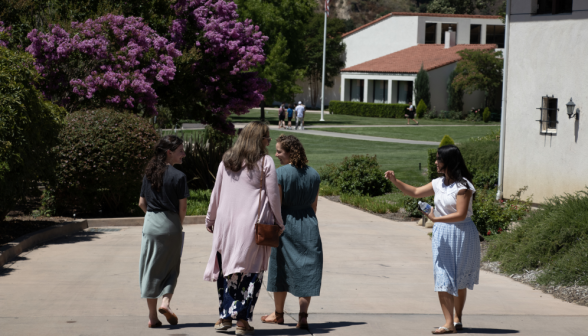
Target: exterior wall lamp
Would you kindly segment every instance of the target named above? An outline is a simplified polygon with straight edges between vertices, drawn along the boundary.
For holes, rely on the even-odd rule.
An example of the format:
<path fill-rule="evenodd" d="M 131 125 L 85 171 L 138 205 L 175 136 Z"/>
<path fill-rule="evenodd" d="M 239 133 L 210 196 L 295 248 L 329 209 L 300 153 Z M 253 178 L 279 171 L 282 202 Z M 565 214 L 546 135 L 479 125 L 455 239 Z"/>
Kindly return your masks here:
<path fill-rule="evenodd" d="M 574 114 L 574 109 L 576 105 L 572 100 L 572 98 L 570 98 L 570 100 L 566 105 L 567 109 L 567 113 L 570 119 L 574 117 L 575 117 L 576 120 L 579 120 L 579 113 L 581 112 L 577 108 Z"/>

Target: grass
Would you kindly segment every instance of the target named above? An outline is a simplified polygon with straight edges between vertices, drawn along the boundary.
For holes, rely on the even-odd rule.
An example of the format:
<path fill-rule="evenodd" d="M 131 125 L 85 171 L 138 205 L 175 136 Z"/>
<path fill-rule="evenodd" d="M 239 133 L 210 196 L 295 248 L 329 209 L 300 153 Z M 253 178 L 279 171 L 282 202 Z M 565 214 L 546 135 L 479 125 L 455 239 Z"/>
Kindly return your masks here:
<path fill-rule="evenodd" d="M 312 129 L 317 130 L 342 133 L 363 135 L 390 138 L 425 141 L 441 141 L 444 135 L 448 135 L 457 143 L 463 142 L 473 137 L 483 136 L 492 132 L 499 132 L 500 126 L 484 127 L 442 127 L 444 126 L 420 128 L 415 126 L 409 128 L 371 127 L 349 128 L 336 128 Z"/>
<path fill-rule="evenodd" d="M 400 206 L 396 204 L 391 204 L 386 201 L 382 199 L 367 196 L 352 194 L 341 194 L 340 198 L 341 202 L 349 204 L 372 212 L 382 214 L 390 212 L 393 213 L 398 212 Z"/>
<path fill-rule="evenodd" d="M 208 208 L 211 194 L 211 190 L 190 190 L 190 196 L 187 201 L 187 210 L 186 215 L 189 216 L 206 215 Z"/>
<path fill-rule="evenodd" d="M 344 115 L 333 115 L 325 114 L 323 123 L 320 120 L 320 113 L 307 113 L 305 119 L 305 125 L 310 126 L 333 125 L 401 125 L 406 124 L 406 119 L 382 118 L 364 117 Z M 427 125 L 483 125 L 483 122 L 474 122 L 462 120 L 448 120 L 434 119 L 426 120 L 422 119 L 418 121 Z M 251 109 L 251 112 L 241 116 L 231 115 L 231 118 L 234 123 L 245 123 L 256 120 L 260 120 L 260 109 Z M 272 125 L 278 125 L 278 110 L 266 110 L 265 113 L 266 120 Z M 500 125 L 496 121 L 488 124 Z M 295 118 L 293 118 L 293 123 L 295 122 Z M 184 122 L 188 122 L 186 119 Z"/>

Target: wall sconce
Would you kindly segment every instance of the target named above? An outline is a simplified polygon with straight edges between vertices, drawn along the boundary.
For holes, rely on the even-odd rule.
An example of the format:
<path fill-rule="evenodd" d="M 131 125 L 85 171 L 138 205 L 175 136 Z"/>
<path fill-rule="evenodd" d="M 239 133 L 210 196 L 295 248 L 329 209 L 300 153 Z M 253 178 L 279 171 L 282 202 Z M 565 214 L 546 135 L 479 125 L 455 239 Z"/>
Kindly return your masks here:
<path fill-rule="evenodd" d="M 566 105 L 567 109 L 567 113 L 570 119 L 574 117 L 575 117 L 576 120 L 579 120 L 579 109 L 576 109 L 576 113 L 574 113 L 575 104 L 572 100 L 572 98 L 570 98 L 570 100 Z"/>

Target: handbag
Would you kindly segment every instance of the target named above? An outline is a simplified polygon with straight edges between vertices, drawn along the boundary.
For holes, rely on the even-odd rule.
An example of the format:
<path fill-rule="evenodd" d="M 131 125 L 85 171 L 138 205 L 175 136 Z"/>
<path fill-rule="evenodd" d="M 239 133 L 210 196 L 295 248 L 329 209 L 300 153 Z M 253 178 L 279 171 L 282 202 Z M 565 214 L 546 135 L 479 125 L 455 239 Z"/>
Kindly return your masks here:
<path fill-rule="evenodd" d="M 263 169 L 265 158 L 265 154 L 262 161 L 262 168 L 260 172 L 260 185 L 259 198 L 258 213 L 257 220 L 255 226 L 255 241 L 257 245 L 275 247 L 279 247 L 279 238 L 280 226 L 273 224 L 268 224 L 260 223 L 261 199 L 261 194 L 263 186 L 263 177 L 264 179 Z"/>

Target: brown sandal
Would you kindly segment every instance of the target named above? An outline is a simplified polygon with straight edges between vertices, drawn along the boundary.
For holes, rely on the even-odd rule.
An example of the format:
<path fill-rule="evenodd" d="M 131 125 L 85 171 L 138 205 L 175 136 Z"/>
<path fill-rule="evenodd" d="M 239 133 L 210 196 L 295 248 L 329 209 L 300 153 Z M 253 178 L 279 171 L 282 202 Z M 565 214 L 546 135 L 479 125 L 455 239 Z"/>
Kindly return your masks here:
<path fill-rule="evenodd" d="M 214 328 L 216 330 L 226 330 L 231 328 L 232 326 L 232 320 L 230 319 L 220 319 L 215 323 Z"/>
<path fill-rule="evenodd" d="M 254 334 L 254 327 L 250 326 L 247 321 L 248 320 L 240 320 L 238 321 L 242 321 L 244 325 L 244 327 L 241 327 L 237 326 L 235 333 L 235 335 L 250 335 Z"/>
<path fill-rule="evenodd" d="M 273 320 L 268 320 L 266 319 L 270 316 L 269 315 L 265 315 L 261 317 L 261 319 L 262 323 L 275 324 L 284 324 L 284 313 L 282 312 L 283 313 L 274 312 L 275 316 L 275 319 Z"/>
<path fill-rule="evenodd" d="M 148 328 L 158 328 L 162 326 L 162 322 L 160 321 L 157 322 L 153 324 L 152 325 L 150 321 L 148 324 Z"/>
<path fill-rule="evenodd" d="M 303 324 L 299 322 L 298 324 L 297 322 L 296 328 L 301 329 L 303 329 L 308 330 L 309 328 L 308 323 L 305 323 Z M 307 318 L 308 316 L 308 314 L 306 313 L 299 313 L 299 320 L 303 318 Z"/>
<path fill-rule="evenodd" d="M 178 323 L 178 319 L 176 315 L 172 312 L 169 310 L 165 308 L 159 308 L 159 313 L 163 314 L 166 318 L 169 324 L 172 325 L 177 325 Z"/>

